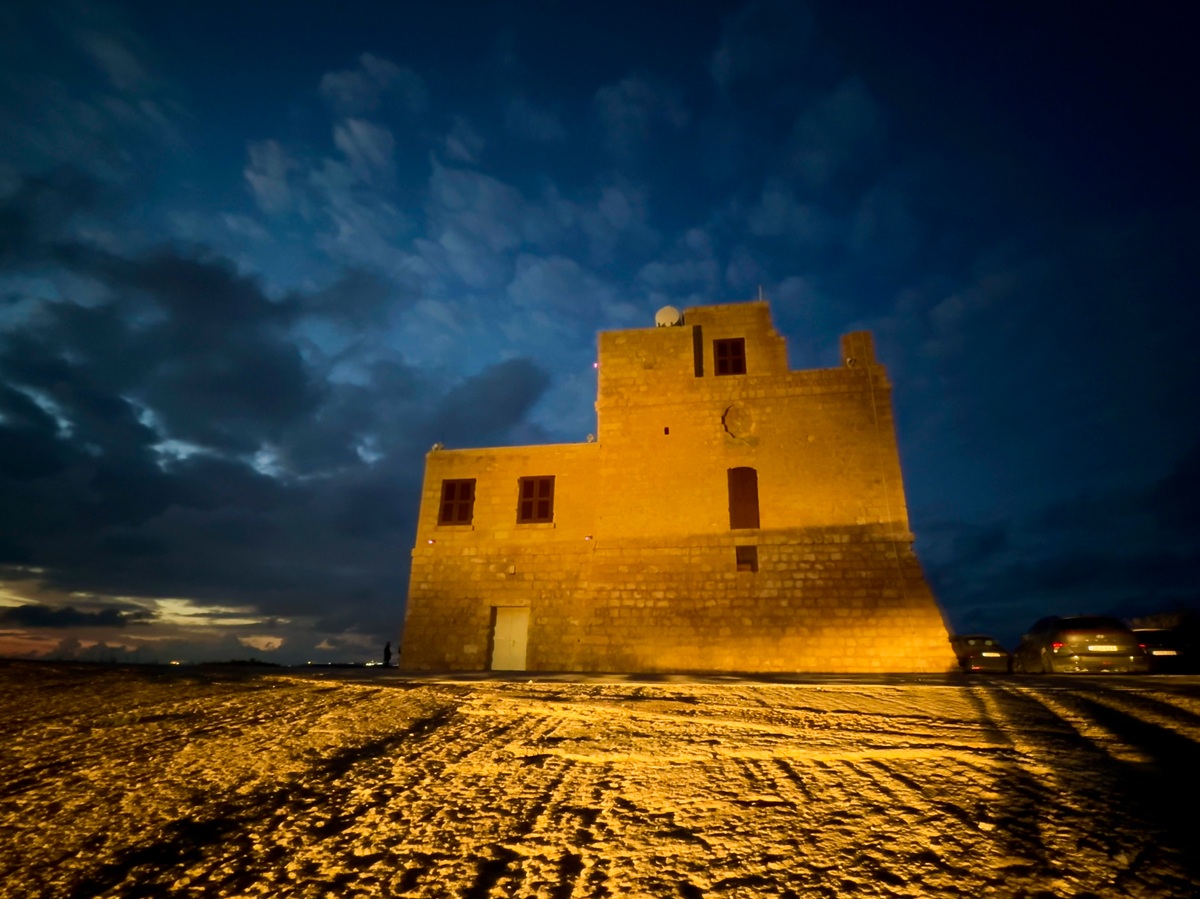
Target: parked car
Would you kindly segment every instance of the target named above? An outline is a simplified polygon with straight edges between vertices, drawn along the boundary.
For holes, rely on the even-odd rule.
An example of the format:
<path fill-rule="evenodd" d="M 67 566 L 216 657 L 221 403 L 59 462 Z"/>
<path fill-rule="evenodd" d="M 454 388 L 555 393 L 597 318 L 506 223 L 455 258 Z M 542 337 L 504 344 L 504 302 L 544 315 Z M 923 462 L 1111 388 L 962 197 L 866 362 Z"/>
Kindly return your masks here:
<path fill-rule="evenodd" d="M 1013 655 L 1013 669 L 1018 672 L 1037 673 L 1084 672 L 1127 672 L 1146 673 L 1150 668 L 1149 658 L 1132 630 L 1117 618 L 1104 616 L 1051 616 L 1039 620 L 1022 638 Z"/>
<path fill-rule="evenodd" d="M 1150 671 L 1156 673 L 1189 673 L 1195 670 L 1190 648 L 1181 632 L 1173 628 L 1136 628 L 1132 631 L 1149 657 Z"/>
<path fill-rule="evenodd" d="M 950 641 L 960 667 L 965 671 L 989 671 L 1007 673 L 1011 671 L 1011 654 L 992 637 L 978 634 L 953 635 Z"/>

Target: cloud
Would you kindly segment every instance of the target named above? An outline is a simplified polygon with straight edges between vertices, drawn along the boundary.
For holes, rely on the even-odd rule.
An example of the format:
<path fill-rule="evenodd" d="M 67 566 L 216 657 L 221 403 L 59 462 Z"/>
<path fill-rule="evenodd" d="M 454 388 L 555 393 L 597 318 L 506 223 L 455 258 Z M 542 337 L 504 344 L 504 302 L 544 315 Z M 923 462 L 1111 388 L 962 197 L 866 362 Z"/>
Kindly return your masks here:
<path fill-rule="evenodd" d="M 920 229 L 911 210 L 910 195 L 920 191 L 912 178 L 883 169 L 885 136 L 880 112 L 859 81 L 851 79 L 810 103 L 793 125 L 782 158 L 775 163 L 755 202 L 730 206 L 732 215 L 743 220 L 745 229 L 754 237 L 782 241 L 805 260 L 837 250 L 836 265 L 844 253 L 855 267 L 895 267 L 909 260 L 920 245 Z M 833 267 L 826 261 L 822 268 Z"/>
<path fill-rule="evenodd" d="M 105 182 L 143 188 L 146 171 L 170 154 L 179 159 L 189 153 L 184 126 L 190 114 L 172 93 L 171 85 L 155 71 L 146 45 L 122 20 L 121 11 L 113 5 L 73 4 L 68 15 L 57 7 L 23 4 L 9 15 L 0 31 L 0 54 L 7 61 L 0 76 L 0 103 L 6 111 L 0 120 L 0 180 L 12 173 L 43 171 L 55 165 L 70 165 L 87 171 Z"/>
<path fill-rule="evenodd" d="M 348 268 L 333 282 L 310 292 L 295 295 L 296 303 L 309 315 L 317 316 L 335 326 L 344 327 L 358 336 L 368 329 L 386 325 L 390 317 L 409 304 L 412 298 L 412 290 L 401 289 L 395 282 L 376 271 L 358 268 Z"/>
<path fill-rule="evenodd" d="M 124 628 L 130 625 L 146 624 L 154 619 L 154 614 L 144 609 L 123 610 L 116 608 L 106 608 L 95 611 L 80 610 L 72 606 L 53 607 L 35 604 L 0 608 L 0 626 L 62 629 L 69 628 Z"/>
<path fill-rule="evenodd" d="M 623 180 L 603 185 L 592 203 L 565 204 L 561 217 L 580 229 L 587 241 L 587 258 L 592 268 L 607 268 L 619 260 L 626 264 L 638 259 L 653 256 L 659 248 L 662 238 L 659 232 L 649 224 L 650 203 L 643 188 Z"/>
<path fill-rule="evenodd" d="M 9 261 L 17 269 L 53 265 L 57 290 L 43 291 L 37 278 L 9 282 L 23 315 L 0 320 L 0 565 L 0 579 L 22 595 L 48 597 L 9 614 L 11 627 L 120 626 L 137 618 L 118 597 L 137 597 L 151 610 L 166 597 L 184 597 L 201 607 L 245 608 L 256 628 L 238 633 L 290 660 L 324 641 L 372 644 L 399 625 L 408 567 L 393 551 L 412 543 L 424 453 L 435 440 L 484 445 L 543 441 L 546 436 L 529 418 L 549 387 L 549 375 L 527 358 L 508 359 L 467 378 L 426 374 L 405 363 L 388 337 L 423 292 L 419 280 L 398 281 L 377 266 L 354 266 L 316 286 L 280 291 L 211 250 L 162 246 L 143 252 L 118 253 L 81 237 L 77 223 L 99 205 L 93 180 L 65 173 L 18 182 L 0 204 L 0 226 L 20 249 Z M 528 201 L 507 184 L 472 172 L 440 169 L 428 208 L 446 255 L 461 264 L 482 252 L 507 288 L 521 241 L 553 239 L 553 205 Z M 358 200 L 350 167 L 330 160 L 316 174 L 276 144 L 257 144 L 248 167 L 258 200 L 278 212 L 325 213 L 342 228 L 356 223 L 380 240 L 386 229 L 357 216 L 380 208 Z M 164 636 L 200 623 L 169 623 L 159 616 L 136 630 L 147 636 L 98 649 L 66 648 L 65 653 L 111 652 L 122 658 L 212 657 L 199 635 L 177 642 Z M 579 290 L 593 307 L 603 300 L 600 282 L 578 266 L 531 262 L 515 290 L 541 305 Z M 361 165 L 378 167 L 368 131 L 346 132 Z M 635 222 L 638 214 L 612 194 L 606 208 L 609 225 Z M 440 334 L 426 318 L 413 339 L 434 341 Z M 219 615 L 203 627 L 243 628 Z M 95 599 L 86 610 L 68 598 L 80 592 Z M 393 266 L 406 257 L 388 245 Z"/>
<path fill-rule="evenodd" d="M 62 639 L 43 656 L 48 659 L 86 662 L 132 664 L 163 664 L 171 661 L 182 662 L 241 661 L 252 660 L 285 664 L 328 658 L 328 654 L 312 652 L 314 641 L 298 641 L 291 633 L 287 636 L 191 633 L 189 637 L 173 639 L 149 638 L 135 631 L 126 630 L 96 642 L 70 637 Z M 345 660 L 348 656 L 340 656 L 338 660 Z"/>
<path fill-rule="evenodd" d="M 810 3 L 791 0 L 751 0 L 725 19 L 720 42 L 709 61 L 709 72 L 716 85 L 726 92 L 747 83 L 756 87 L 765 82 L 785 83 L 787 79 L 783 75 L 813 59 L 817 33 L 815 13 Z"/>
<path fill-rule="evenodd" d="M 663 251 L 654 259 L 641 266 L 636 276 L 638 282 L 651 290 L 686 295 L 716 295 L 721 289 L 720 264 L 714 252 L 714 240 L 707 230 L 693 227 L 679 237 L 674 247 Z"/>
<path fill-rule="evenodd" d="M 80 361 L 60 371 L 54 384 L 38 372 L 29 352 L 47 352 L 21 344 L 28 352 L 10 350 L 0 361 L 12 376 L 26 376 L 33 386 L 59 393 L 63 403 L 79 405 L 60 385 L 103 385 L 128 392 L 130 397 L 154 410 L 170 437 L 225 451 L 252 452 L 263 442 L 275 439 L 288 422 L 315 410 L 321 387 L 312 379 L 288 331 L 298 312 L 292 303 L 269 300 L 256 280 L 242 275 L 220 258 L 190 258 L 168 249 L 135 261 L 86 252 L 65 259 L 81 274 L 96 278 L 113 292 L 113 304 L 89 308 L 67 303 L 45 306 L 47 324 L 42 341 L 57 341 L 75 353 Z"/>
<path fill-rule="evenodd" d="M 516 139 L 546 144 L 561 144 L 567 141 L 567 131 L 560 119 L 554 113 L 536 106 L 527 97 L 518 96 L 510 99 L 505 106 L 505 124 L 507 132 Z"/>
<path fill-rule="evenodd" d="M 386 186 L 393 181 L 395 141 L 390 130 L 385 127 L 359 119 L 347 119 L 334 126 L 333 137 L 335 146 L 343 153 L 352 171 L 361 181 L 374 186 Z"/>
<path fill-rule="evenodd" d="M 507 280 L 512 264 L 509 254 L 521 245 L 523 227 L 532 213 L 520 192 L 499 180 L 475 171 L 452 168 L 436 164 L 428 187 L 427 230 L 432 239 L 418 240 L 414 244 L 423 261 L 433 270 L 453 276 L 473 289 L 491 289 L 501 286 Z"/>
<path fill-rule="evenodd" d="M 447 393 L 433 422 L 433 431 L 440 441 L 451 447 L 470 446 L 505 445 L 508 431 L 523 420 L 550 383 L 548 375 L 528 359 L 511 359 L 488 367 L 482 372 L 462 382 Z"/>
<path fill-rule="evenodd" d="M 355 273 L 323 290 L 275 299 L 220 257 L 189 257 L 171 249 L 127 259 L 73 244 L 53 250 L 77 275 L 103 285 L 102 301 L 83 306 L 69 301 L 41 302 L 21 327 L 0 330 L 0 549 L 0 559 L 42 569 L 49 587 L 112 595 L 210 597 L 285 607 L 294 602 L 318 610 L 329 597 L 403 596 L 403 571 L 389 565 L 346 576 L 346 560 L 374 552 L 364 548 L 387 533 L 403 544 L 421 468 L 381 464 L 380 456 L 420 459 L 414 447 L 428 439 L 430 412 L 412 391 L 375 397 L 374 390 L 398 383 L 378 362 L 361 368 L 362 385 L 328 385 L 319 377 L 328 360 L 315 348 L 309 358 L 299 351 L 296 329 L 302 322 L 376 321 L 392 293 L 377 278 Z M 370 465 L 358 450 L 372 444 L 381 448 Z M 259 470 L 269 458 L 279 469 L 278 477 Z M 404 417 L 393 412 L 406 405 L 418 418 Z M 364 497 L 348 509 L 341 496 Z"/>
<path fill-rule="evenodd" d="M 895 269 L 911 262 L 918 254 L 926 237 L 924 224 L 914 212 L 912 199 L 906 189 L 887 183 L 878 183 L 862 196 L 849 227 L 847 245 L 857 258 L 868 260 L 876 268 L 891 267 Z"/>
<path fill-rule="evenodd" d="M 240 241 L 249 241 L 257 243 L 269 242 L 271 237 L 268 231 L 256 221 L 248 216 L 230 213 L 224 213 L 220 218 L 227 231 Z"/>
<path fill-rule="evenodd" d="M 523 254 L 517 258 L 514 275 L 506 290 L 507 294 L 519 308 L 553 316 L 561 316 L 563 322 L 569 322 L 572 329 L 588 331 L 597 323 L 601 309 L 615 299 L 610 286 L 571 259 L 556 256 L 545 258 Z"/>
<path fill-rule="evenodd" d="M 863 176 L 881 162 L 886 137 L 883 116 L 879 106 L 859 79 L 851 78 L 821 97 L 800 115 L 793 126 L 786 150 L 789 170 L 810 188 L 822 188 L 839 183 L 839 176 Z"/>
<path fill-rule="evenodd" d="M 428 91 L 424 81 L 416 72 L 369 53 L 360 55 L 358 68 L 325 74 L 320 81 L 319 93 L 335 113 L 345 116 L 358 116 L 379 110 L 389 98 L 395 99 L 402 110 L 418 114 L 424 112 L 428 103 Z"/>
<path fill-rule="evenodd" d="M 628 160 L 638 157 L 659 125 L 675 130 L 681 129 L 688 123 L 690 116 L 679 90 L 662 82 L 648 78 L 631 76 L 613 84 L 603 86 L 596 93 L 593 104 L 600 125 L 605 146 L 618 158 Z"/>
<path fill-rule="evenodd" d="M 66 462 L 58 451 L 57 440 L 58 424 L 54 417 L 28 393 L 14 389 L 6 385 L 0 385 L 0 422 L 4 423 L 0 435 L 0 457 L 3 461 L 5 474 L 14 480 L 27 481 L 51 476 L 63 470 Z M 0 559 L 4 555 L 0 549 Z"/>
<path fill-rule="evenodd" d="M 745 220 L 750 234 L 760 237 L 776 238 L 780 237 L 811 250 L 818 250 L 829 243 L 839 231 L 837 224 L 820 205 L 799 199 L 791 186 L 784 182 L 774 180 L 765 185 L 756 203 L 747 210 Z"/>
<path fill-rule="evenodd" d="M 132 49 L 127 44 L 128 34 L 123 41 L 113 34 L 93 31 L 87 31 L 78 36 L 79 41 L 93 61 L 105 74 L 110 84 L 115 90 L 126 93 L 145 93 L 153 84 L 153 80 Z"/>
<path fill-rule="evenodd" d="M 584 200 L 566 198 L 551 184 L 537 196 L 529 197 L 509 183 L 474 169 L 450 167 L 434 161 L 425 214 L 425 238 L 413 240 L 414 257 L 409 257 L 405 265 L 418 272 L 422 281 L 436 284 L 442 293 L 446 283 L 459 282 L 473 293 L 504 289 L 515 275 L 516 256 L 570 256 L 593 271 L 654 253 L 661 237 L 648 223 L 648 200 L 640 190 L 624 181 L 602 185 Z"/>
<path fill-rule="evenodd" d="M 1184 337 L 1195 323 L 1195 306 L 1180 303 L 1169 314 L 1148 298 L 1179 295 L 1190 276 L 1181 232 L 1161 229 L 1152 236 L 1138 228 L 1063 223 L 1024 238 L 1015 238 L 982 250 L 959 277 L 924 277 L 898 296 L 894 311 L 870 323 L 890 352 L 889 364 L 897 378 L 920 384 L 923 394 L 941 398 L 936 413 L 924 398 L 907 391 L 897 394 L 898 419 L 924 423 L 907 441 L 927 498 L 958 507 L 965 516 L 1014 513 L 1032 502 L 1042 503 L 1083 493 L 1093 484 L 1118 483 L 1132 489 L 1165 472 L 1200 435 L 1200 425 L 1175 411 L 1188 405 L 1187 386 L 1198 377 L 1197 360 Z"/>
<path fill-rule="evenodd" d="M 490 250 L 513 249 L 520 241 L 520 222 L 527 215 L 526 203 L 518 190 L 499 179 L 474 170 L 435 165 L 429 183 L 429 216 L 434 223 L 453 226 L 458 230 L 470 233 Z"/>
<path fill-rule="evenodd" d="M 826 295 L 822 277 L 816 273 L 809 275 L 794 275 L 780 281 L 770 288 L 769 299 L 780 309 L 778 328 L 794 335 L 789 341 L 792 351 L 800 361 L 800 367 L 823 367 L 841 362 L 837 346 L 828 342 L 827 334 L 835 333 L 842 326 L 834 299 Z"/>
<path fill-rule="evenodd" d="M 93 213 L 108 212 L 112 194 L 96 178 L 74 166 L 61 164 L 43 173 L 24 176 L 15 182 L 10 192 L 0 198 L 0 267 L 13 266 L 30 267 L 48 259 L 50 246 L 57 241 L 71 240 L 79 219 Z"/>
<path fill-rule="evenodd" d="M 486 145 L 486 141 L 464 117 L 455 115 L 450 132 L 445 137 L 443 147 L 447 159 L 451 161 L 472 164 L 477 163 Z"/>
<path fill-rule="evenodd" d="M 667 262 L 651 262 L 642 267 L 638 273 L 638 280 L 655 290 L 683 291 L 692 290 L 702 293 L 714 293 L 720 288 L 719 267 L 714 259 Z"/>
<path fill-rule="evenodd" d="M 363 185 L 349 167 L 333 160 L 325 160 L 321 167 L 310 172 L 307 179 L 308 192 L 305 203 L 308 217 L 314 230 L 313 240 L 324 253 L 340 263 L 371 268 L 396 276 L 400 275 L 402 268 L 396 246 L 412 235 L 414 222 L 389 199 L 390 191 L 373 189 Z"/>
<path fill-rule="evenodd" d="M 356 69 L 325 74 L 319 91 L 335 115 L 329 131 L 331 151 L 324 155 L 301 143 L 285 145 L 273 139 L 249 143 L 243 175 L 258 207 L 271 216 L 296 215 L 288 224 L 306 233 L 306 239 L 337 262 L 399 275 L 401 268 L 399 245 L 411 237 L 415 222 L 402 209 L 398 199 L 404 191 L 418 189 L 426 168 L 407 159 L 403 171 L 397 166 L 398 144 L 396 132 L 404 117 L 422 113 L 427 105 L 427 91 L 420 75 L 371 54 L 363 54 Z M 474 158 L 482 144 L 462 118 L 444 144 L 451 158 Z M 409 128 L 410 138 L 428 143 L 417 129 Z"/>
<path fill-rule="evenodd" d="M 960 521 L 931 523 L 923 532 L 920 552 L 941 600 L 956 621 L 969 621 L 1012 640 L 1018 628 L 1048 614 L 1087 613 L 1123 615 L 1192 606 L 1200 612 L 1200 532 L 1189 510 L 1200 447 L 1197 443 L 1161 478 L 1136 490 L 1086 492 L 1036 509 L 1025 515 L 983 524 Z"/>
<path fill-rule="evenodd" d="M 331 131 L 338 158 L 300 159 L 274 140 L 249 144 L 244 176 L 259 209 L 274 217 L 294 213 L 309 242 L 338 262 L 395 273 L 397 268 L 397 243 L 412 232 L 413 223 L 391 199 L 396 188 L 395 141 L 389 129 L 360 119 L 338 122 Z"/>
<path fill-rule="evenodd" d="M 247 150 L 249 160 L 243 171 L 243 175 L 258 205 L 264 212 L 273 215 L 291 211 L 295 204 L 292 186 L 289 182 L 290 173 L 298 169 L 299 165 L 278 142 L 269 140 L 249 143 Z"/>
<path fill-rule="evenodd" d="M 723 274 L 723 282 L 729 290 L 744 297 L 756 296 L 757 288 L 770 280 L 771 273 L 765 261 L 748 247 L 743 244 L 733 248 L 728 257 Z"/>

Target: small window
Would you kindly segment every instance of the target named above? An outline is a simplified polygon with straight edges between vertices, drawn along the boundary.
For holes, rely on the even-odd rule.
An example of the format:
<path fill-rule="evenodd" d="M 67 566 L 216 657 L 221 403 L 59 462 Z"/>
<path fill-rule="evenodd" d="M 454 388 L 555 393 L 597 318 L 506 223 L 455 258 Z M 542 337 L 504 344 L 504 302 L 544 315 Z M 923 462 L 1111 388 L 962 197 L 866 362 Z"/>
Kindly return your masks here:
<path fill-rule="evenodd" d="M 746 373 L 745 338 L 726 339 L 714 340 L 715 374 L 720 375 L 737 375 Z"/>
<path fill-rule="evenodd" d="M 519 478 L 519 494 L 517 516 L 517 523 L 541 523 L 553 521 L 554 476 L 549 476 Z"/>
<path fill-rule="evenodd" d="M 448 479 L 442 481 L 442 490 L 438 521 L 438 525 L 469 525 L 473 519 L 473 506 L 475 495 L 475 479 Z"/>
<path fill-rule="evenodd" d="M 736 556 L 736 567 L 737 571 L 758 572 L 758 559 L 756 546 L 735 546 Z"/>

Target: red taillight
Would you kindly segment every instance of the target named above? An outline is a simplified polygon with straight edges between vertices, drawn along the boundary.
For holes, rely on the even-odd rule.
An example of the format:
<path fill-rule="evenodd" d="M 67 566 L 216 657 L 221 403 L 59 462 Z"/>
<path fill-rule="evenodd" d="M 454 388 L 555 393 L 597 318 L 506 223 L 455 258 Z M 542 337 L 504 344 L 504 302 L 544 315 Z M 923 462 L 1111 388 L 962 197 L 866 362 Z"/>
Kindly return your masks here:
<path fill-rule="evenodd" d="M 1057 651 L 1062 648 L 1065 644 L 1059 641 L 1055 641 L 1051 643 L 1052 650 Z"/>

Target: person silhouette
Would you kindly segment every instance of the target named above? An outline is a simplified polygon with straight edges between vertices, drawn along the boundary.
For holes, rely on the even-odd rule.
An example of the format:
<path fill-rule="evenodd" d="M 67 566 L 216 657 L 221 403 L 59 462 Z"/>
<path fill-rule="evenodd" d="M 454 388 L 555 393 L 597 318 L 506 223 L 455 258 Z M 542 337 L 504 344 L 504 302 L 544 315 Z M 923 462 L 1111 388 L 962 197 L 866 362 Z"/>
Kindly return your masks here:
<path fill-rule="evenodd" d="M 390 667 L 392 653 L 390 641 L 385 643 L 383 655 L 383 667 Z"/>

